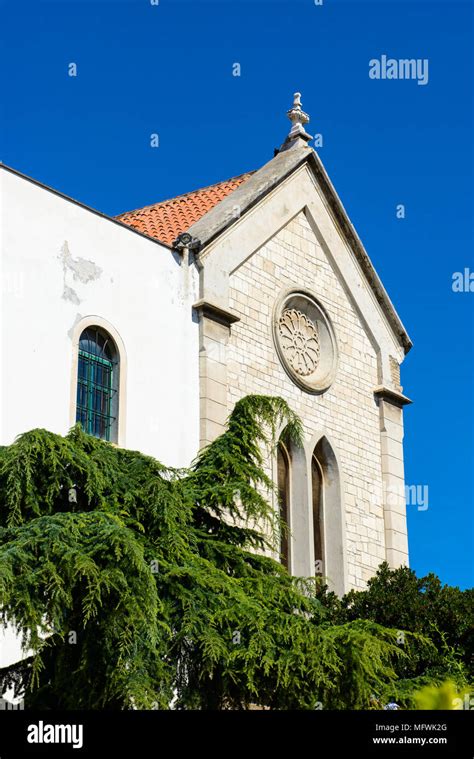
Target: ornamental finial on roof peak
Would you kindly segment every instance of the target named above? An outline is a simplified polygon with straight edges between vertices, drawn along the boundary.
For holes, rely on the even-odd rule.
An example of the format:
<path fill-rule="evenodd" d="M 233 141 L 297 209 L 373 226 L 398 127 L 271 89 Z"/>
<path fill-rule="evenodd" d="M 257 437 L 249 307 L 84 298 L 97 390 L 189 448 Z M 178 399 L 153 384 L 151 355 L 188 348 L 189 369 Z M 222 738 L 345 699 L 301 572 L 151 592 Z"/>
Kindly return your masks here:
<path fill-rule="evenodd" d="M 293 107 L 287 111 L 287 115 L 292 123 L 292 127 L 288 136 L 291 140 L 296 137 L 302 137 L 306 142 L 313 138 L 305 131 L 304 126 L 306 124 L 310 121 L 309 115 L 302 110 L 301 103 L 301 93 L 297 92 L 294 95 Z"/>
<path fill-rule="evenodd" d="M 293 125 L 287 137 L 280 150 L 284 150 L 294 146 L 308 143 L 313 137 L 305 131 L 304 126 L 306 124 L 311 120 L 308 114 L 302 110 L 301 103 L 301 93 L 297 92 L 294 95 L 292 108 L 287 111 L 287 115 Z"/>

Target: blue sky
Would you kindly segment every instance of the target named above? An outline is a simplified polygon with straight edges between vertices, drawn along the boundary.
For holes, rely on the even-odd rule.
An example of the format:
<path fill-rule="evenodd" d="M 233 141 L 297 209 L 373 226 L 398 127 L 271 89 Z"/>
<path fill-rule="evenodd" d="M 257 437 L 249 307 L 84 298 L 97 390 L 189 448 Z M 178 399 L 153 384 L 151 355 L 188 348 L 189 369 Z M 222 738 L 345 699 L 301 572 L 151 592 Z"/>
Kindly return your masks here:
<path fill-rule="evenodd" d="M 473 267 L 473 117 L 472 4 L 453 1 L 352 2 L 299 0 L 201 2 L 133 0 L 37 2 L 2 2 L 2 119 L 0 158 L 9 165 L 105 213 L 116 214 L 257 168 L 270 159 L 289 129 L 285 114 L 295 90 L 303 92 L 303 108 L 311 114 L 310 132 L 323 134 L 323 147 L 317 150 L 415 345 L 402 368 L 402 385 L 414 402 L 405 412 L 406 484 L 429 487 L 428 509 L 408 506 L 410 558 L 416 573 L 437 572 L 443 581 L 465 587 L 473 585 L 474 478 L 473 383 L 474 292 L 452 292 L 452 273 Z M 428 59 L 428 85 L 412 81 L 369 79 L 369 60 L 382 57 Z M 150 134 L 159 134 L 160 148 L 150 148 Z M 405 205 L 405 219 L 396 219 L 396 205 Z M 68 76 L 69 63 L 77 64 L 77 77 Z M 232 76 L 234 62 L 241 64 L 241 77 Z"/>

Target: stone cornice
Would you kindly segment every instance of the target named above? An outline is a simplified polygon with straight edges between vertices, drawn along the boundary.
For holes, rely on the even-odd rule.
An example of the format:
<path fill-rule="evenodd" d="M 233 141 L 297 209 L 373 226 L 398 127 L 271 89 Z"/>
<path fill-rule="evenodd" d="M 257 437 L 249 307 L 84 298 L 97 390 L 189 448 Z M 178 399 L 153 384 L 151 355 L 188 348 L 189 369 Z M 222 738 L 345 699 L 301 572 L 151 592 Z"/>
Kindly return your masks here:
<path fill-rule="evenodd" d="M 412 403 L 413 401 L 406 396 L 400 392 L 382 385 L 375 387 L 374 391 L 376 398 L 383 400 L 398 406 L 402 406 L 407 405 Z"/>
<path fill-rule="evenodd" d="M 206 317 L 225 325 L 229 326 L 233 323 L 240 321 L 240 317 L 231 311 L 221 306 L 204 299 L 202 299 L 193 304 L 193 307 L 196 311 Z"/>

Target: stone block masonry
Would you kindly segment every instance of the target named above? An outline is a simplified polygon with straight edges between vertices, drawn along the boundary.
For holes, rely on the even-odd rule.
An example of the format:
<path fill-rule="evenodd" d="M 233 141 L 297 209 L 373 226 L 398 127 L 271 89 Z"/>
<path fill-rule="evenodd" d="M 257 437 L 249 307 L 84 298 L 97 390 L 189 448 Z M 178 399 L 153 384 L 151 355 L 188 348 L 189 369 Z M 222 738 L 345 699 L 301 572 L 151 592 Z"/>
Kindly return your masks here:
<path fill-rule="evenodd" d="M 230 276 L 229 306 L 241 319 L 232 327 L 227 346 L 227 409 L 229 413 L 239 398 L 252 393 L 278 395 L 284 398 L 303 421 L 305 437 L 309 442 L 318 433 L 326 435 L 339 458 L 346 527 L 347 587 L 362 588 L 380 563 L 386 559 L 386 529 L 383 504 L 382 451 L 379 411 L 373 391 L 377 383 L 377 357 L 361 321 L 336 273 L 318 242 L 305 214 L 303 210 Z M 309 394 L 294 384 L 279 361 L 272 337 L 271 318 L 274 303 L 281 289 L 292 286 L 310 289 L 325 308 L 332 322 L 336 336 L 339 357 L 337 374 L 331 387 L 321 395 Z"/>

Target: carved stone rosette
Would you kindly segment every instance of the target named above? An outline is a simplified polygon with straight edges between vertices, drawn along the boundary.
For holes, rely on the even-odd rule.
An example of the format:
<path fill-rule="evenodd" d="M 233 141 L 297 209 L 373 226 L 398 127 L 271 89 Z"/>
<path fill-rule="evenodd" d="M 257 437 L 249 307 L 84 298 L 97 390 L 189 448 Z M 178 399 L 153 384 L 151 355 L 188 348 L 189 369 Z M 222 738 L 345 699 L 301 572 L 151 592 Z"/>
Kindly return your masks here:
<path fill-rule="evenodd" d="M 313 323 L 307 316 L 293 308 L 284 310 L 280 317 L 279 324 L 280 343 L 290 365 L 297 374 L 304 377 L 312 374 L 318 366 L 320 358 L 320 348 L 319 331 L 317 323 Z"/>
<path fill-rule="evenodd" d="M 338 353 L 335 335 L 328 314 L 311 292 L 304 289 L 288 288 L 281 292 L 275 303 L 273 318 L 273 334 L 276 351 L 285 370 L 293 382 L 309 393 L 317 394 L 327 391 L 336 376 Z"/>

